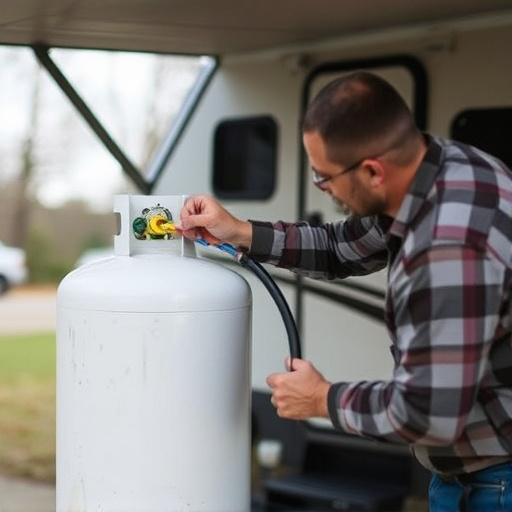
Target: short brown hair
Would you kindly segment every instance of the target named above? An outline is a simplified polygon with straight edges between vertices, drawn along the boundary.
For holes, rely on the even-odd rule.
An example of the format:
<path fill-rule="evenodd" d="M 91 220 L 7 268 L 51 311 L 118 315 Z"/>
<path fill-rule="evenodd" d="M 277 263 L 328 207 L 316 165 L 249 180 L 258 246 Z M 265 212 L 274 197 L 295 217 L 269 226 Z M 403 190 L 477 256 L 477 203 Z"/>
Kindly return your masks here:
<path fill-rule="evenodd" d="M 328 157 L 332 161 L 346 165 L 361 158 L 375 157 L 382 153 L 398 146 L 410 139 L 421 135 L 415 123 L 412 113 L 399 93 L 386 81 L 374 74 L 362 70 L 336 79 L 325 86 L 314 99 L 307 109 L 302 126 L 303 132 L 318 132 L 326 145 Z"/>

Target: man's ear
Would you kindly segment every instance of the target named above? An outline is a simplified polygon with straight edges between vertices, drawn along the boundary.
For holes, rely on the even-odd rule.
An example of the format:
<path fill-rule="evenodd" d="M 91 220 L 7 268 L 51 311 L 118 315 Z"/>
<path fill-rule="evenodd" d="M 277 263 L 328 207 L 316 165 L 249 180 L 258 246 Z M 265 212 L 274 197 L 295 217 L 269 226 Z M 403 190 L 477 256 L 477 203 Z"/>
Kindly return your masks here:
<path fill-rule="evenodd" d="M 362 163 L 368 171 L 370 179 L 370 184 L 375 187 L 381 186 L 385 182 L 386 174 L 385 168 L 383 167 L 381 163 L 377 160 L 368 159 Z"/>

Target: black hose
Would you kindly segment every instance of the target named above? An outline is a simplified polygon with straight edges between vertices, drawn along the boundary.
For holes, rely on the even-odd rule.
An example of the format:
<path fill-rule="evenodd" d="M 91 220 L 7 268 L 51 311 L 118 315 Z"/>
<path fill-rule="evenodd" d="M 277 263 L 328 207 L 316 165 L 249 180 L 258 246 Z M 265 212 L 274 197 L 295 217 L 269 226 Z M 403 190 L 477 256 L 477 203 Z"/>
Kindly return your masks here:
<path fill-rule="evenodd" d="M 288 336 L 289 350 L 291 359 L 301 359 L 301 346 L 300 339 L 296 323 L 286 300 L 280 289 L 267 271 L 260 263 L 253 260 L 245 254 L 238 257 L 240 265 L 249 270 L 260 280 L 272 297 L 281 315 Z"/>

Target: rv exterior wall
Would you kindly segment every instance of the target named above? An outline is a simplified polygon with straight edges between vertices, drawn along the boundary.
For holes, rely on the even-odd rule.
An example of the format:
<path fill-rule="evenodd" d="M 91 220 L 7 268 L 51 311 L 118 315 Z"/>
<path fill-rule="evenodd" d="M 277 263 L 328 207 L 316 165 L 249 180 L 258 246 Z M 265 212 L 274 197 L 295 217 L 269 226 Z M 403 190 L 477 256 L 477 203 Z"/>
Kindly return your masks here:
<path fill-rule="evenodd" d="M 475 20 L 469 22 L 451 23 L 355 36 L 252 55 L 227 57 L 223 61 L 189 128 L 159 185 L 158 193 L 194 193 L 211 192 L 212 150 L 213 131 L 219 121 L 229 118 L 257 115 L 273 115 L 279 127 L 277 191 L 266 201 L 226 201 L 226 206 L 236 214 L 246 218 L 276 220 L 293 220 L 298 218 L 301 138 L 298 128 L 301 111 L 301 97 L 308 70 L 290 70 L 285 57 L 294 53 L 308 55 L 308 62 L 313 68 L 328 62 L 344 62 L 407 54 L 416 58 L 424 65 L 428 79 L 427 130 L 442 136 L 449 136 L 451 121 L 463 109 L 497 106 L 511 106 L 512 70 L 510 66 L 510 49 L 512 45 L 512 19 L 502 18 Z M 329 379 L 386 379 L 391 369 L 387 335 L 383 325 L 357 311 L 304 291 L 302 308 L 304 356 L 313 360 Z M 278 315 L 267 293 L 249 278 L 254 294 L 253 351 L 253 390 L 267 390 L 265 379 L 267 374 L 282 368 L 282 361 L 287 352 L 285 335 Z M 326 197 L 322 197 L 306 183 L 308 207 L 319 209 L 326 219 L 337 219 L 340 215 Z M 385 274 L 363 280 L 368 284 L 385 291 Z M 293 286 L 283 283 L 282 288 L 293 307 L 296 295 Z M 326 284 L 330 289 L 338 290 L 337 284 Z"/>

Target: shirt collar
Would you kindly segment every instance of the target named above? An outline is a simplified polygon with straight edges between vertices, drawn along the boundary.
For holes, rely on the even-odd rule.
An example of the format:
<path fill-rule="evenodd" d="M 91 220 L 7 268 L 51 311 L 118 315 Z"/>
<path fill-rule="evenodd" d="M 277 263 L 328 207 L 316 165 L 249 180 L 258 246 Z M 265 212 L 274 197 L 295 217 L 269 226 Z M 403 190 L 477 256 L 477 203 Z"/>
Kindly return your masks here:
<path fill-rule="evenodd" d="M 391 225 L 389 232 L 394 235 L 404 238 L 407 229 L 414 221 L 425 201 L 434 184 L 437 175 L 441 167 L 443 148 L 441 140 L 438 138 L 424 133 L 428 145 L 426 153 L 422 162 L 418 168 L 411 186 L 403 201 L 397 214 Z"/>

